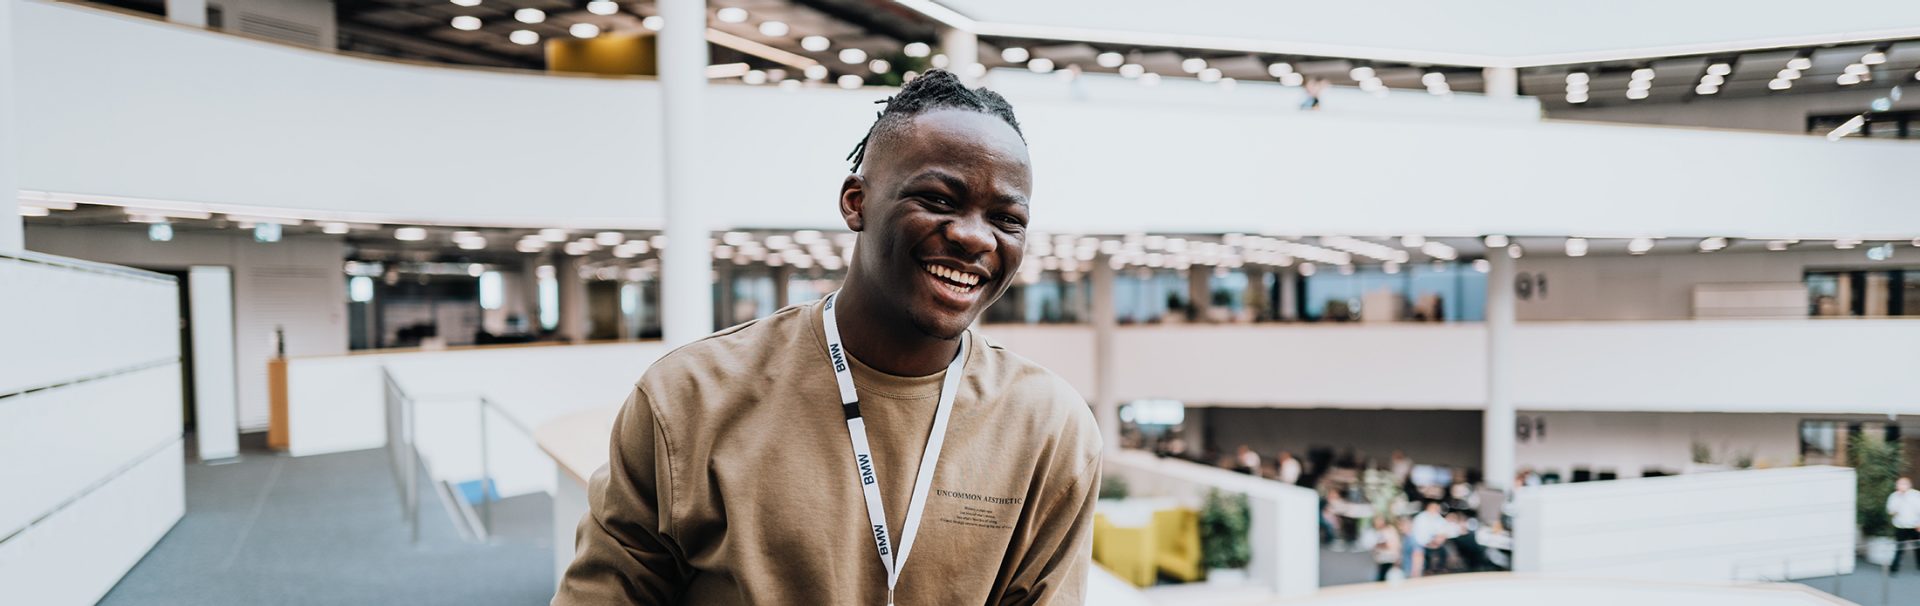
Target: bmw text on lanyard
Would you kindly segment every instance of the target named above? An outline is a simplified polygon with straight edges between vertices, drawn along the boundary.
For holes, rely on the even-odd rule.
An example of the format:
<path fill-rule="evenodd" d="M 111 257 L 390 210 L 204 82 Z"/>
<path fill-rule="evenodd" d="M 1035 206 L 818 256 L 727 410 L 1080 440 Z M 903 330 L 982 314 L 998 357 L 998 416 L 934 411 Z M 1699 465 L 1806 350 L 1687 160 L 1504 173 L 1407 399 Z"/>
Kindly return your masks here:
<path fill-rule="evenodd" d="M 835 307 L 838 291 L 827 296 L 823 304 L 823 319 L 830 359 L 838 385 L 856 463 L 856 478 L 861 483 L 873 536 L 880 559 L 887 574 L 888 606 L 892 606 L 895 587 L 913 546 L 945 435 L 968 350 L 968 341 L 963 334 L 957 354 L 946 370 L 930 434 L 917 471 L 897 553 L 886 526 L 886 515 L 855 387 L 837 325 Z"/>

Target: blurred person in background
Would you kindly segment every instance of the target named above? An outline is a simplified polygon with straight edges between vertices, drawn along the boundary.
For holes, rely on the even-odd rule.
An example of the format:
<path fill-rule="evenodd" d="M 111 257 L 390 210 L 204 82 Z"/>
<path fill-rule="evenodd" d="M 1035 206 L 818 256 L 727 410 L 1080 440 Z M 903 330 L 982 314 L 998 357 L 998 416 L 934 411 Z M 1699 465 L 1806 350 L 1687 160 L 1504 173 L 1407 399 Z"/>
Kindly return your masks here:
<path fill-rule="evenodd" d="M 951 73 L 934 69 L 902 87 L 852 152 L 853 173 L 842 179 L 836 209 L 858 240 L 841 289 L 819 302 L 793 307 L 678 348 L 647 369 L 616 418 L 609 461 L 588 483 L 589 511 L 578 524 L 576 556 L 561 579 L 554 604 L 1081 604 L 1089 570 L 1093 511 L 1100 477 L 1101 438 L 1086 402 L 1055 374 L 982 339 L 967 328 L 1011 286 L 1022 261 L 1033 181 L 1027 147 L 1009 103 L 992 91 L 968 88 Z M 955 523 L 968 516 L 986 516 L 993 523 Z"/>
<path fill-rule="evenodd" d="M 1416 578 L 1424 575 L 1425 550 L 1415 543 L 1412 533 L 1412 523 L 1410 518 L 1400 517 L 1394 521 L 1394 527 L 1400 539 L 1400 569 L 1406 578 Z"/>
<path fill-rule="evenodd" d="M 1916 550 L 1916 557 L 1920 558 L 1920 501 L 1920 491 L 1914 490 L 1910 478 L 1902 477 L 1896 481 L 1896 490 L 1889 495 L 1886 507 L 1895 529 L 1896 550 L 1889 570 L 1895 572 L 1899 571 L 1902 555 L 1909 550 Z M 1916 562 L 1916 567 L 1920 567 L 1920 562 Z"/>
<path fill-rule="evenodd" d="M 1387 516 L 1374 516 L 1373 523 L 1376 538 L 1372 550 L 1372 554 L 1377 567 L 1376 581 L 1384 581 L 1389 578 L 1389 574 L 1401 560 L 1402 552 L 1400 531 Z"/>
<path fill-rule="evenodd" d="M 1276 480 L 1291 485 L 1297 485 L 1299 481 L 1302 471 L 1301 463 L 1287 451 L 1282 450 L 1278 455 Z"/>
<path fill-rule="evenodd" d="M 1442 512 L 1442 504 L 1438 501 L 1427 501 L 1422 511 L 1412 519 L 1411 536 L 1415 543 L 1421 547 L 1424 557 L 1424 567 L 1423 574 L 1436 574 L 1444 572 L 1447 561 L 1446 548 L 1447 542 L 1451 537 L 1451 529 Z"/>
<path fill-rule="evenodd" d="M 1261 457 L 1246 444 L 1242 444 L 1237 447 L 1234 462 L 1235 470 L 1250 475 L 1259 475 L 1261 468 Z"/>

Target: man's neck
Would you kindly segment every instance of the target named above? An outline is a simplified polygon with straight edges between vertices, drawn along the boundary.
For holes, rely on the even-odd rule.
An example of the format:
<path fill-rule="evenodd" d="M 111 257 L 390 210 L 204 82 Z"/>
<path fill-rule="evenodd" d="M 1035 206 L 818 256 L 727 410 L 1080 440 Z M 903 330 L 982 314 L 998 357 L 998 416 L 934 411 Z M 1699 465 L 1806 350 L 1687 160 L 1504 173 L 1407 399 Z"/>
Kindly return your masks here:
<path fill-rule="evenodd" d="M 848 353 L 870 368 L 892 375 L 912 377 L 931 375 L 947 367 L 958 352 L 959 340 L 941 339 L 927 335 L 915 328 L 901 311 L 880 309 L 880 302 L 867 299 L 858 288 L 843 288 L 836 303 L 836 319 L 843 343 Z"/>

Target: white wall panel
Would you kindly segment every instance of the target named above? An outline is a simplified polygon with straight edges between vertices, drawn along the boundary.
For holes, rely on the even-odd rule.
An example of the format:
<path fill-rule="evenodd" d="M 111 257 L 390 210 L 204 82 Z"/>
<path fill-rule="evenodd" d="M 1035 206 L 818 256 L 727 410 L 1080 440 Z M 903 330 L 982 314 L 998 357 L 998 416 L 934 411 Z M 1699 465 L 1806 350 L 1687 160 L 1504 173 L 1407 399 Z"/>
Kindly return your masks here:
<path fill-rule="evenodd" d="M 1119 399 L 1178 398 L 1195 405 L 1258 405 L 1304 407 L 1415 408 L 1480 408 L 1485 400 L 1485 332 L 1478 324 L 1434 325 L 1402 324 L 1369 326 L 1285 325 L 1184 325 L 1119 328 L 1115 335 L 1115 386 Z"/>
<path fill-rule="evenodd" d="M 1526 487 L 1517 494 L 1515 572 L 1636 579 L 1719 581 L 1816 577 L 1853 570 L 1855 482 L 1852 469 L 1825 466 L 1695 474 L 1680 476 Z"/>
<path fill-rule="evenodd" d="M 1522 410 L 1879 413 L 1914 410 L 1920 399 L 1909 381 L 1920 364 L 1920 352 L 1911 345 L 1920 341 L 1920 322 L 1891 319 L 1833 319 L 1825 320 L 1519 323 L 1514 332 L 1513 398 Z"/>
<path fill-rule="evenodd" d="M 176 286 L 172 279 L 149 274 L 137 275 L 81 270 L 0 257 L 0 329 L 0 394 L 72 381 L 105 372 L 173 360 L 179 357 Z"/>
<path fill-rule="evenodd" d="M 336 236 L 291 236 L 275 243 L 258 243 L 245 231 L 179 232 L 171 242 L 151 242 L 139 226 L 76 228 L 36 225 L 28 230 L 28 245 L 31 250 L 97 261 L 160 269 L 184 270 L 194 266 L 228 266 L 232 272 L 232 337 L 234 377 L 237 387 L 239 426 L 244 430 L 265 430 L 269 419 L 266 362 L 273 352 L 270 346 L 275 328 L 284 328 L 289 356 L 345 354 L 348 348 L 346 279 L 339 270 L 346 250 L 342 239 Z"/>
<path fill-rule="evenodd" d="M 144 370 L 0 400 L 0 486 L 5 486 L 6 498 L 0 500 L 0 536 L 18 530 L 162 443 L 181 436 L 181 371 L 178 364 L 168 364 Z"/>
<path fill-rule="evenodd" d="M 0 544 L 0 603 L 42 606 L 93 605 L 110 590 L 184 514 L 183 445 L 177 437 L 172 442 L 130 462 L 131 467 L 34 526 Z"/>
<path fill-rule="evenodd" d="M 657 84 L 648 80 L 575 78 L 427 67 L 336 56 L 171 27 L 68 5 L 26 3 L 19 10 L 21 114 L 36 117 L 22 124 L 21 186 L 27 189 L 464 223 L 655 225 L 660 218 Z M 1355 100 L 1351 111 L 1302 112 L 1259 104 L 1214 102 L 1227 93 L 1214 87 L 1168 102 L 1081 100 L 1050 93 L 1014 98 L 1036 166 L 1034 225 L 1052 231 L 1275 231 L 1283 233 L 1520 233 L 1899 236 L 1920 232 L 1920 212 L 1898 180 L 1863 180 L 1836 191 L 1828 175 L 1890 171 L 1920 163 L 1920 147 L 1882 141 L 1828 142 L 1816 137 L 1592 124 L 1489 120 L 1473 111 L 1413 115 Z M 704 198 L 719 227 L 830 227 L 841 223 L 831 203 L 847 167 L 843 158 L 867 128 L 884 89 L 783 91 L 772 87 L 718 86 L 709 91 L 705 147 Z M 1499 175 L 1497 186 L 1466 188 L 1428 178 L 1382 178 L 1392 167 L 1417 167 L 1420 175 Z M 1634 174 L 1637 195 L 1620 195 L 1617 188 L 1578 186 L 1609 174 Z M 1700 179 L 1702 174 L 1740 174 L 1739 180 Z M 514 128 L 521 119 L 539 121 L 540 128 Z M 555 140 L 553 132 L 595 134 Z"/>
<path fill-rule="evenodd" d="M 1132 498 L 1168 498 L 1186 507 L 1200 509 L 1207 494 L 1215 490 L 1247 495 L 1250 512 L 1249 542 L 1252 557 L 1247 568 L 1252 581 L 1270 588 L 1280 597 L 1295 597 L 1315 592 L 1319 583 L 1319 534 L 1317 528 L 1319 497 L 1313 490 L 1178 459 L 1160 457 L 1138 450 L 1113 450 L 1103 456 L 1103 475 L 1125 478 Z"/>

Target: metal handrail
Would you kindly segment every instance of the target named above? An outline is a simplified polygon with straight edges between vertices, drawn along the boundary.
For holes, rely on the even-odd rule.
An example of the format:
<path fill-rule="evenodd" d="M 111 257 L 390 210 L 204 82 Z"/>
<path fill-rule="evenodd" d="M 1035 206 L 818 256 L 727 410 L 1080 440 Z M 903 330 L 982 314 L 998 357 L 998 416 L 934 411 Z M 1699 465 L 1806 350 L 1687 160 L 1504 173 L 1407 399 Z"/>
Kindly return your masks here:
<path fill-rule="evenodd" d="M 485 395 L 461 395 L 435 394 L 424 396 L 409 395 L 386 366 L 382 364 L 381 369 L 385 395 L 388 451 L 402 498 L 402 515 L 410 524 L 413 541 L 417 543 L 419 535 L 419 471 L 423 465 L 416 439 L 416 409 L 420 401 L 471 400 L 475 401 L 479 427 L 478 438 L 481 459 L 480 510 L 477 521 L 472 509 L 465 501 L 448 494 L 450 487 L 439 485 L 440 495 L 450 507 L 458 508 L 452 513 L 466 521 L 463 530 L 470 528 L 474 539 L 483 542 L 490 541 L 494 529 L 492 499 L 496 487 L 491 464 L 491 446 L 489 438 L 489 410 L 506 420 L 509 425 L 532 440 L 534 431 Z"/>
<path fill-rule="evenodd" d="M 1847 559 L 1853 559 L 1857 569 L 1861 564 L 1860 559 L 1868 548 L 1868 544 L 1863 542 L 1850 547 L 1804 552 L 1792 555 L 1755 557 L 1736 560 L 1731 572 L 1733 580 L 1758 580 L 1768 582 L 1791 582 L 1791 561 L 1831 555 L 1836 561 L 1832 587 L 1828 593 L 1840 598 L 1847 574 L 1840 573 L 1846 568 L 1844 564 Z M 1876 565 L 1867 564 L 1881 569 L 1880 606 L 1891 604 L 1891 563 Z M 1762 574 L 1755 576 L 1745 576 L 1742 572 L 1756 571 L 1758 567 L 1750 565 L 1757 562 L 1764 564 L 1778 563 L 1780 573 L 1777 578 Z M 1896 554 L 1912 549 L 1920 549 L 1920 539 L 1893 542 Z M 1916 554 L 1916 561 L 1911 564 L 1920 567 L 1920 554 Z"/>
<path fill-rule="evenodd" d="M 395 477 L 401 498 L 403 520 L 410 524 L 411 542 L 418 543 L 420 530 L 418 471 L 420 458 L 415 440 L 415 402 L 395 380 L 386 366 L 382 365 L 380 369 L 383 380 L 384 403 L 387 425 L 387 449 L 394 468 Z"/>

